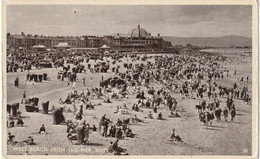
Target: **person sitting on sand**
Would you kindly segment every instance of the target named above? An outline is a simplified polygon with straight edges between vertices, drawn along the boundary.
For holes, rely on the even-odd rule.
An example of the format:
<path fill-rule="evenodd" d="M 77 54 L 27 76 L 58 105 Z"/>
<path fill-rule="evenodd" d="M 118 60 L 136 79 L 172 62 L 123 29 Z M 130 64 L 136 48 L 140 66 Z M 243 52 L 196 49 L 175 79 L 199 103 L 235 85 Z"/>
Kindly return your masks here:
<path fill-rule="evenodd" d="M 108 152 L 113 153 L 115 154 L 113 155 L 122 155 L 122 153 L 123 153 L 127 150 L 125 149 L 124 149 L 118 146 L 119 139 L 118 139 L 113 143 L 114 142 L 110 142 L 110 144 L 108 148 Z"/>
<path fill-rule="evenodd" d="M 105 97 L 107 98 L 103 101 L 106 103 L 112 103 L 109 97 Z"/>
<path fill-rule="evenodd" d="M 43 123 L 39 131 L 40 134 L 46 134 L 46 130 L 44 125 Z"/>
<path fill-rule="evenodd" d="M 148 99 L 145 104 L 146 109 L 147 108 L 150 108 L 151 104 L 149 100 L 150 99 Z"/>
<path fill-rule="evenodd" d="M 10 127 L 14 127 L 15 123 L 13 119 L 12 118 L 9 124 Z"/>
<path fill-rule="evenodd" d="M 30 135 L 27 140 L 23 141 L 29 145 L 34 145 L 35 143 L 34 144 L 34 140 Z"/>
<path fill-rule="evenodd" d="M 119 113 L 120 109 L 118 105 L 114 113 Z"/>
<path fill-rule="evenodd" d="M 72 143 L 72 140 L 77 140 L 77 138 L 76 131 L 72 128 L 70 128 L 67 135 L 67 139 L 71 141 Z"/>
<path fill-rule="evenodd" d="M 124 109 L 128 109 L 126 105 L 126 103 L 124 103 L 123 106 Z"/>
<path fill-rule="evenodd" d="M 153 116 L 150 110 L 148 114 L 148 119 L 153 119 Z"/>
<path fill-rule="evenodd" d="M 125 136 L 127 137 L 134 138 L 135 136 L 135 134 L 133 134 L 131 129 L 129 128 L 127 128 L 125 132 Z"/>
<path fill-rule="evenodd" d="M 119 139 L 122 139 L 123 137 L 123 133 L 120 127 L 119 126 L 116 130 L 115 137 Z"/>
<path fill-rule="evenodd" d="M 161 111 L 158 115 L 157 119 L 159 120 L 163 120 L 163 115 L 162 117 Z"/>
<path fill-rule="evenodd" d="M 139 119 L 135 114 L 134 118 L 132 118 L 133 122 L 143 122 L 144 124 L 144 120 Z"/>
<path fill-rule="evenodd" d="M 59 100 L 59 104 L 63 104 L 63 101 L 61 97 Z"/>
<path fill-rule="evenodd" d="M 72 103 L 72 100 L 70 95 L 68 95 L 66 99 L 63 103 L 70 104 Z"/>
<path fill-rule="evenodd" d="M 118 99 L 119 97 L 120 96 L 116 93 L 114 91 L 111 97 L 111 98 Z"/>
<path fill-rule="evenodd" d="M 24 122 L 23 122 L 22 118 L 18 118 L 17 123 L 15 123 L 19 126 L 23 126 Z"/>
<path fill-rule="evenodd" d="M 7 142 L 9 144 L 11 144 L 15 141 L 13 139 L 16 137 L 9 132 L 8 133 L 8 137 Z"/>
<path fill-rule="evenodd" d="M 86 105 L 86 109 L 93 109 L 94 111 L 94 108 L 95 110 L 94 105 L 92 105 L 91 101 L 90 103 Z"/>
<path fill-rule="evenodd" d="M 118 118 L 116 125 L 117 126 L 122 126 L 123 122 L 123 121 Z"/>
<path fill-rule="evenodd" d="M 92 128 L 89 129 L 92 129 L 93 131 L 97 131 L 97 129 L 95 125 L 95 123 Z"/>
<path fill-rule="evenodd" d="M 17 117 L 22 118 L 21 113 L 22 115 L 21 111 L 18 110 L 17 113 Z"/>
<path fill-rule="evenodd" d="M 180 117 L 180 116 L 177 112 L 177 110 L 173 111 L 171 111 L 170 114 L 169 118 L 170 117 L 174 117 L 172 118 L 176 117 Z"/>
<path fill-rule="evenodd" d="M 82 117 L 83 113 L 83 105 L 81 105 L 80 108 L 79 112 L 77 113 L 75 118 L 76 120 L 80 120 L 84 117 Z"/>
<path fill-rule="evenodd" d="M 175 135 L 175 129 L 172 129 L 171 135 L 171 139 L 173 139 L 175 141 L 182 142 L 181 138 L 177 135 Z"/>
<path fill-rule="evenodd" d="M 54 105 L 51 107 L 51 112 L 52 112 L 56 109 Z"/>

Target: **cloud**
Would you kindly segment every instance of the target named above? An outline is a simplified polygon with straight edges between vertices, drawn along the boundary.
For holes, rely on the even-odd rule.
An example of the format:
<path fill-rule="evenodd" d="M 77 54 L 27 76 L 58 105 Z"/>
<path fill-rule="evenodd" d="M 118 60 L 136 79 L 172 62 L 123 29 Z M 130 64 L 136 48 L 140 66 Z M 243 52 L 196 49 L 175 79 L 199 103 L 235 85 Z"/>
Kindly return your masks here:
<path fill-rule="evenodd" d="M 42 6 L 16 5 L 16 6 L 7 6 L 7 31 L 10 32 L 18 33 L 24 30 L 29 33 L 34 32 L 40 32 L 46 35 L 72 35 L 76 33 L 85 35 L 89 34 L 94 35 L 102 35 L 116 33 L 127 33 L 139 24 L 153 34 L 161 33 L 161 35 L 182 36 L 222 36 L 226 34 L 231 34 L 247 36 L 251 37 L 252 10 L 251 6 L 211 6 L 207 5 L 201 6 L 176 6 L 165 5 L 159 6 L 149 5 L 151 6 L 111 5 L 107 6 L 103 5 L 85 5 L 81 6 L 77 5 L 62 5 Z"/>

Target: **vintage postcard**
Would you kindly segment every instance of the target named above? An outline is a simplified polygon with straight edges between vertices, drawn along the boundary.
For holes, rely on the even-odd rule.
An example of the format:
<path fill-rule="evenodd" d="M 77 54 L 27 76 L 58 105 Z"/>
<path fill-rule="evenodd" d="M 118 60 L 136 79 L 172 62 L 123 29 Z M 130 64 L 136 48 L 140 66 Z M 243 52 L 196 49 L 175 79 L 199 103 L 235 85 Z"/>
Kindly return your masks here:
<path fill-rule="evenodd" d="M 202 0 L 181 2 L 177 1 L 66 1 L 33 1 L 5 0 L 3 4 L 2 38 L 3 42 L 2 67 L 3 81 L 2 148 L 3 158 L 83 158 L 87 156 L 97 158 L 124 156 L 143 158 L 153 157 L 176 158 L 257 158 L 258 140 L 258 36 L 257 2 L 252 0 L 236 1 L 215 0 L 211 1 Z"/>

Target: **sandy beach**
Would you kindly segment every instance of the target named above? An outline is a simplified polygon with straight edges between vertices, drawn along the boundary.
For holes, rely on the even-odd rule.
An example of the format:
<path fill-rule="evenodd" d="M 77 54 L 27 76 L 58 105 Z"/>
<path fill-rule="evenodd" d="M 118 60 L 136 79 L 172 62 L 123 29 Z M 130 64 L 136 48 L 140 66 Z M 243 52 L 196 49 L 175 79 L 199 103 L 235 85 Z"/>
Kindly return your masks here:
<path fill-rule="evenodd" d="M 166 106 L 161 104 L 157 112 L 161 112 L 165 120 L 147 119 L 145 118 L 151 109 L 142 108 L 143 112 L 136 112 L 131 109 L 132 105 L 138 101 L 135 94 L 130 93 L 128 99 L 112 100 L 112 103 L 104 103 L 102 99 L 91 99 L 91 102 L 96 105 L 94 110 L 83 110 L 83 119 L 92 126 L 94 123 L 97 127 L 101 117 L 105 114 L 115 123 L 118 118 L 125 119 L 137 115 L 139 118 L 144 119 L 145 123 L 130 123 L 130 127 L 135 135 L 137 134 L 135 138 L 125 138 L 119 141 L 119 145 L 127 150 L 130 155 L 251 155 L 252 135 L 252 104 L 247 104 L 241 100 L 234 99 L 237 114 L 234 122 L 230 122 L 230 115 L 228 122 L 223 121 L 223 114 L 222 121 L 213 120 L 212 127 L 205 128 L 199 121 L 198 113 L 194 106 L 198 103 L 196 99 L 183 96 L 178 93 L 171 92 L 171 94 L 178 102 L 178 106 L 182 106 L 183 110 L 181 118 L 169 118 Z M 24 127 L 18 127 L 8 128 L 8 131 L 15 135 L 15 141 L 21 141 L 26 140 L 28 136 L 32 136 L 37 144 L 32 146 L 16 145 L 14 146 L 8 145 L 8 155 L 14 155 L 23 154 L 28 150 L 30 154 L 38 155 L 110 155 L 106 150 L 110 141 L 115 141 L 115 138 L 101 136 L 98 131 L 94 132 L 91 131 L 89 139 L 90 145 L 73 145 L 66 139 L 66 125 L 53 125 L 53 118 L 51 114 L 42 114 L 42 102 L 46 101 L 50 101 L 50 106 L 60 107 L 62 105 L 58 103 L 60 98 L 65 99 L 68 94 L 74 90 L 64 82 L 57 80 L 57 73 L 62 68 L 45 68 L 40 70 L 36 69 L 31 70 L 30 73 L 47 73 L 50 80 L 39 83 L 35 83 L 35 88 L 33 88 L 32 83 L 25 80 L 27 72 L 7 73 L 7 103 L 10 104 L 17 102 L 21 102 L 23 93 L 25 90 L 28 98 L 37 97 L 39 99 L 40 112 L 36 112 L 30 113 L 25 111 L 24 105 L 20 103 L 20 110 L 22 113 L 24 123 Z M 225 86 L 233 87 L 234 82 L 238 81 L 240 85 L 247 84 L 245 79 L 242 83 L 240 80 L 242 76 L 245 78 L 249 76 L 248 88 L 250 93 L 252 89 L 251 81 L 252 79 L 252 61 L 251 57 L 244 57 L 236 55 L 232 55 L 233 60 L 227 61 L 220 64 L 229 71 L 230 77 L 220 80 L 216 80 L 216 83 Z M 76 90 L 80 93 L 87 88 L 99 87 L 99 82 L 102 76 L 106 79 L 115 76 L 111 69 L 113 63 L 107 73 L 99 73 L 93 74 L 88 69 L 86 73 L 77 73 Z M 186 143 L 173 143 L 168 141 L 170 137 L 170 132 L 174 127 L 176 132 L 182 139 Z M 125 103 L 127 105 L 129 114 L 126 115 L 114 113 L 117 106 L 121 106 Z M 32 133 L 38 131 L 42 124 L 46 126 L 47 135 L 36 134 Z M 75 115 L 69 112 L 64 112 L 65 120 L 74 120 Z M 120 72 L 127 71 L 123 67 L 123 63 L 127 62 L 126 58 L 115 64 L 120 66 Z M 219 97 L 221 110 L 226 106 L 226 97 L 223 98 Z M 19 76 L 19 88 L 14 88 L 14 79 Z M 152 86 L 156 88 L 161 87 L 158 83 L 152 82 Z M 86 87 L 83 86 L 82 77 L 86 77 Z M 141 86 L 141 90 L 147 95 L 147 88 Z M 146 63 L 147 61 L 137 61 L 131 63 Z M 96 61 L 90 60 L 91 65 Z M 75 105 L 79 108 L 79 102 Z M 150 62 L 155 62 L 149 58 Z M 233 74 L 236 70 L 236 76 Z M 127 91 L 131 92 L 131 88 Z M 69 104 L 68 107 L 73 107 Z"/>

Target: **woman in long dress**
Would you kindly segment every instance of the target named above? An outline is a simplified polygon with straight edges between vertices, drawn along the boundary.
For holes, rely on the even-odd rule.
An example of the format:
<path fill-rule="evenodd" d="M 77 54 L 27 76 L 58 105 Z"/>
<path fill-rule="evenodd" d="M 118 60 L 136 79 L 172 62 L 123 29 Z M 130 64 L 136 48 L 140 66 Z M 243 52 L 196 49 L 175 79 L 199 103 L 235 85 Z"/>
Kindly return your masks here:
<path fill-rule="evenodd" d="M 89 124 L 87 124 L 84 130 L 84 139 L 83 140 L 84 144 L 89 143 L 88 138 L 89 140 L 89 131 L 90 129 Z"/>

